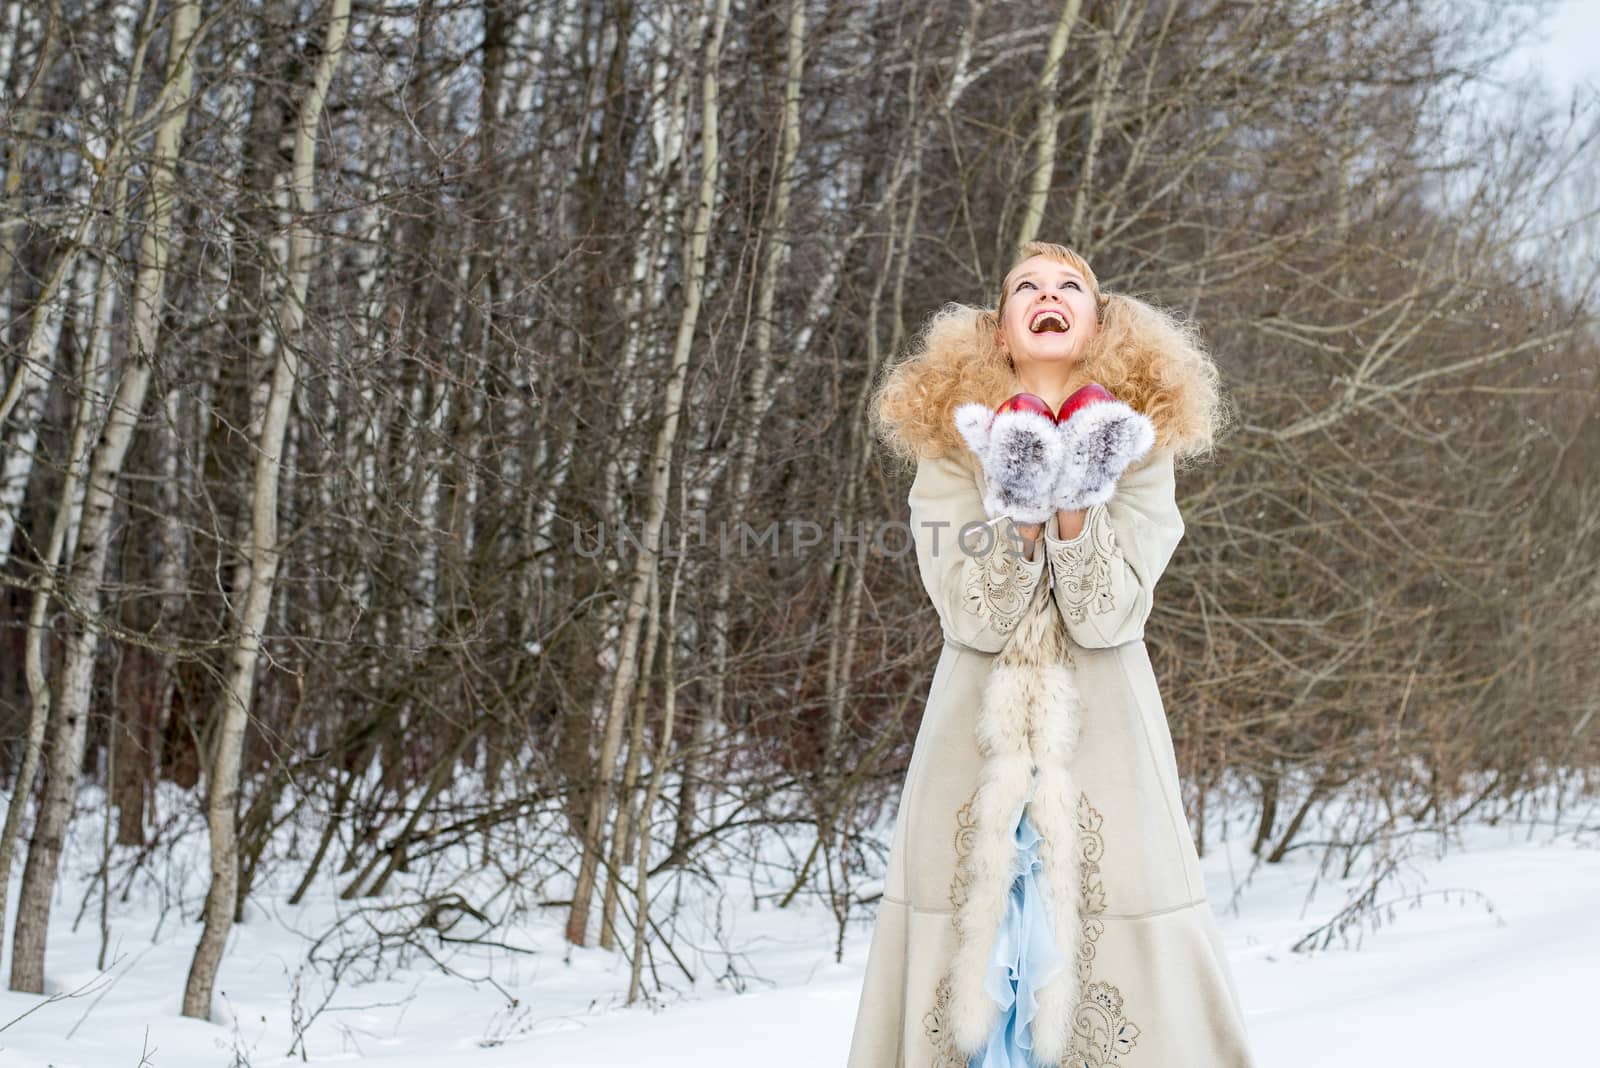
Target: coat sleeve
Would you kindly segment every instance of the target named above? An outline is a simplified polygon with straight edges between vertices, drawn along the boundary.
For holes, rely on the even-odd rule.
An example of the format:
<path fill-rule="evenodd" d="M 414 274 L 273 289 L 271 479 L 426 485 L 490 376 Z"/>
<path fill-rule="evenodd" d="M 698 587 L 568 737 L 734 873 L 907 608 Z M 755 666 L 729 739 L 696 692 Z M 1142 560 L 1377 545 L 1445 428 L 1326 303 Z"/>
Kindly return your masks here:
<path fill-rule="evenodd" d="M 1034 560 L 1025 558 L 1026 543 L 1008 515 L 986 516 L 975 472 L 948 456 L 920 459 L 908 499 L 912 532 L 921 580 L 937 610 L 944 633 L 957 642 L 985 652 L 997 652 L 1005 646 L 1036 591 L 1042 589 L 1046 562 L 1042 544 L 1036 546 Z"/>
<path fill-rule="evenodd" d="M 1084 648 L 1105 648 L 1144 638 L 1145 625 L 1153 606 L 1153 591 L 1183 535 L 1185 526 L 1176 506 L 1173 456 L 1170 451 L 1158 451 L 1124 471 L 1109 501 L 1088 508 L 1083 529 L 1074 539 L 1060 539 L 1058 520 L 1053 515 L 1045 525 L 1044 541 L 1050 573 L 1051 594 L 1072 639 Z"/>

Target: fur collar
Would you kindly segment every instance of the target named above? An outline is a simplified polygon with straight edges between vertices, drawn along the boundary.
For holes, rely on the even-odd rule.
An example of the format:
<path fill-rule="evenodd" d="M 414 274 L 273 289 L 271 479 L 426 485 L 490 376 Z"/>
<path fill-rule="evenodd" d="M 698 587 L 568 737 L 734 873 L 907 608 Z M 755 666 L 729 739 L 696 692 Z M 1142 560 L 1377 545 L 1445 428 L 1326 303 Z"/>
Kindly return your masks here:
<path fill-rule="evenodd" d="M 955 925 L 957 945 L 948 971 L 951 1038 L 967 1058 L 981 1051 L 999 1016 L 998 1006 L 983 986 L 994 941 L 1009 903 L 1015 851 L 1013 832 L 1021 804 L 1028 801 L 1031 822 L 1042 838 L 1040 849 L 1056 948 L 1063 964 L 1038 990 L 1038 1012 L 1030 1027 L 1035 1062 L 1055 1066 L 1069 1050 L 1073 1013 L 1080 995 L 1079 954 L 1082 931 L 1079 906 L 1081 872 L 1074 785 L 1068 768 L 1079 735 L 1083 706 L 1075 681 L 1070 647 L 1061 618 L 1047 592 L 1034 598 L 1005 647 L 997 654 L 984 685 L 976 728 L 977 744 L 984 760 L 973 805 L 973 848 L 958 861 Z"/>

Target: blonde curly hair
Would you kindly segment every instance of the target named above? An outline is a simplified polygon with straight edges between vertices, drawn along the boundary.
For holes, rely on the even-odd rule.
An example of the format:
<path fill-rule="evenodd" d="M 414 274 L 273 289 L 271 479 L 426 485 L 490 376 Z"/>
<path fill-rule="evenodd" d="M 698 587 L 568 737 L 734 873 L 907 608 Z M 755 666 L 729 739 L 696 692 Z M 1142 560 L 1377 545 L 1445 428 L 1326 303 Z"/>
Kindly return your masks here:
<path fill-rule="evenodd" d="M 1057 243 L 1033 242 L 1024 245 L 1011 268 L 1040 254 L 1073 267 L 1087 279 L 1097 308 L 1098 330 L 1082 354 L 1085 376 L 1151 419 L 1157 431 L 1155 450 L 1171 449 L 1177 459 L 1209 454 L 1229 418 L 1217 368 L 1192 323 L 1127 294 L 1104 291 L 1086 261 L 1072 249 Z M 1012 364 L 1000 346 L 1000 324 L 1006 297 L 1004 285 L 994 310 L 952 302 L 934 313 L 907 354 L 886 369 L 874 393 L 871 409 L 876 435 L 909 467 L 922 457 L 954 456 L 970 462 L 968 448 L 955 429 L 952 414 L 959 404 L 976 399 L 992 407 L 1023 389 Z"/>

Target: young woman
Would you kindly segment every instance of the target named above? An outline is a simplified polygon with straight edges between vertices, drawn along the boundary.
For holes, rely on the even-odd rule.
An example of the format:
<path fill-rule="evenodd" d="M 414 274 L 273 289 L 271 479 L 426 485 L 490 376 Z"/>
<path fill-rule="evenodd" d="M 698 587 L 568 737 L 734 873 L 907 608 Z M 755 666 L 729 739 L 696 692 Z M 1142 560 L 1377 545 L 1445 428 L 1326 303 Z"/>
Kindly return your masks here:
<path fill-rule="evenodd" d="M 1102 290 L 1087 262 L 1067 247 L 1032 242 L 1007 274 L 994 311 L 950 304 L 933 318 L 918 346 L 881 384 L 876 410 L 881 436 L 917 469 L 908 500 L 920 575 L 939 617 L 945 639 L 904 785 L 848 1061 L 849 1068 L 1101 1068 L 1243 1068 L 1251 1063 L 1233 984 L 1207 900 L 1184 810 L 1165 713 L 1143 638 L 1157 582 L 1185 530 L 1175 502 L 1175 459 L 1209 450 L 1221 416 L 1217 370 L 1190 329 L 1146 303 Z"/>

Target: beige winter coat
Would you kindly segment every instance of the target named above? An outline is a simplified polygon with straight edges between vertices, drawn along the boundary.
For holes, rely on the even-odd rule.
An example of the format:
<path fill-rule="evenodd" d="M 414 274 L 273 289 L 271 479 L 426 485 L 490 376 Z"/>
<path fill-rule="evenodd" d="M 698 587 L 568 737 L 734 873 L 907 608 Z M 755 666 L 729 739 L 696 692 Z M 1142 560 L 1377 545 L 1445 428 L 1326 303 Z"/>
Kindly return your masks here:
<path fill-rule="evenodd" d="M 979 777 L 1011 777 L 1019 790 L 1028 772 L 988 767 L 976 739 L 985 688 L 1012 640 L 1035 641 L 1047 623 L 1072 681 L 1060 702 L 1071 706 L 1075 741 L 1060 773 L 1074 797 L 1058 804 L 1070 825 L 1071 866 L 1060 860 L 1061 878 L 1081 887 L 1057 940 L 1077 966 L 1056 991 L 1072 1009 L 1040 996 L 1040 1032 L 1059 1028 L 1060 1064 L 1081 1068 L 1247 1068 L 1252 1064 L 1233 983 L 1208 904 L 1184 810 L 1165 712 L 1143 638 L 1154 589 L 1185 530 L 1176 506 L 1172 454 L 1157 450 L 1125 471 L 1108 503 L 1089 508 L 1081 535 L 1063 541 L 1052 517 L 1032 561 L 1017 550 L 1022 543 L 1009 517 L 985 518 L 982 473 L 953 457 L 921 460 L 908 499 L 919 570 L 945 636 L 900 801 L 883 896 L 879 903 L 847 1068 L 968 1068 L 955 1039 L 995 1016 L 969 966 L 952 980 L 955 960 L 978 960 L 993 934 L 988 921 L 1002 910 L 1009 840 L 979 840 Z M 957 911 L 974 916 L 973 892 L 981 884 L 994 907 L 983 913 L 984 945 L 958 935 Z M 975 532 L 958 545 L 955 535 L 968 524 L 988 525 L 990 537 Z M 1046 820 L 1034 822 L 1047 841 Z"/>

